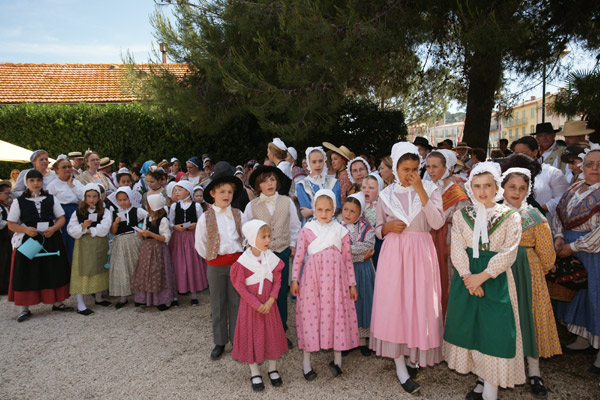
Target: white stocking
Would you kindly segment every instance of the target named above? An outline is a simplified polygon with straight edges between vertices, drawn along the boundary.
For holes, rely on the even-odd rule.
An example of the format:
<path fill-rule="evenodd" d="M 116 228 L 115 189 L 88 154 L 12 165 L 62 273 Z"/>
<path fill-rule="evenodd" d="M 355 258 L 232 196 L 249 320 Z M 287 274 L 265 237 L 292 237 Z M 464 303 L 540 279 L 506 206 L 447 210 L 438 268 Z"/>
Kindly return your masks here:
<path fill-rule="evenodd" d="M 535 358 L 528 356 L 527 357 L 527 363 L 528 367 L 529 377 L 541 377 L 541 373 L 539 367 L 539 358 Z"/>
<path fill-rule="evenodd" d="M 83 299 L 83 295 L 81 294 L 76 294 L 75 296 L 77 300 L 77 307 L 78 311 L 83 311 L 87 308 Z"/>
<path fill-rule="evenodd" d="M 260 376 L 260 371 L 257 363 L 251 363 L 253 364 L 249 364 L 251 372 L 251 376 L 254 377 L 256 376 L 258 378 L 253 378 L 252 381 L 253 384 L 257 384 L 261 382 L 262 382 L 262 378 Z"/>
<path fill-rule="evenodd" d="M 498 390 L 498 386 L 492 384 L 488 382 L 484 382 L 483 397 L 484 400 L 497 400 Z"/>
<path fill-rule="evenodd" d="M 410 377 L 410 376 L 406 367 L 405 359 L 404 355 L 394 359 L 396 365 L 396 369 L 398 378 L 399 379 L 401 384 L 404 384 Z"/>
<path fill-rule="evenodd" d="M 312 370 L 311 363 L 311 353 L 306 351 L 304 351 L 303 356 L 303 368 L 304 374 L 306 374 Z"/>

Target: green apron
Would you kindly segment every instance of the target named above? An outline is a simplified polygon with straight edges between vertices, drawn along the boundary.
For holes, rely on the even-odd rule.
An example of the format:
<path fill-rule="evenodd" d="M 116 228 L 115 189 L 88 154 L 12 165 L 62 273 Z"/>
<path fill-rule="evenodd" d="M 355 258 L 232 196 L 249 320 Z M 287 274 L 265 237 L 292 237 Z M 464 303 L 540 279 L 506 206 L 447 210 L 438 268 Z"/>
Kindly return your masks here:
<path fill-rule="evenodd" d="M 79 275 L 84 276 L 91 276 L 100 274 L 106 271 L 105 266 L 107 262 L 108 258 L 109 243 L 107 237 L 93 237 L 89 234 L 85 234 L 80 238 L 78 240 L 79 252 L 78 263 Z"/>
<path fill-rule="evenodd" d="M 520 324 L 524 356 L 529 356 L 534 358 L 538 358 L 538 351 L 537 347 L 535 326 L 533 317 L 532 302 L 532 290 L 531 275 L 527 252 L 527 247 L 519 246 L 516 260 L 512 267 L 513 276 L 515 282 L 518 299 L 518 307 L 520 320 Z"/>
<path fill-rule="evenodd" d="M 483 283 L 484 296 L 480 298 L 469 293 L 457 271 L 455 271 L 451 285 L 448 304 L 444 340 L 453 345 L 472 350 L 476 350 L 484 354 L 501 358 L 514 358 L 516 354 L 516 333 L 515 320 L 509 295 L 507 277 L 506 273 L 502 273 L 494 279 L 489 279 Z M 476 274 L 482 272 L 486 269 L 491 258 L 498 253 L 485 250 L 480 250 L 478 259 L 474 259 L 472 248 L 467 248 L 471 273 Z"/>

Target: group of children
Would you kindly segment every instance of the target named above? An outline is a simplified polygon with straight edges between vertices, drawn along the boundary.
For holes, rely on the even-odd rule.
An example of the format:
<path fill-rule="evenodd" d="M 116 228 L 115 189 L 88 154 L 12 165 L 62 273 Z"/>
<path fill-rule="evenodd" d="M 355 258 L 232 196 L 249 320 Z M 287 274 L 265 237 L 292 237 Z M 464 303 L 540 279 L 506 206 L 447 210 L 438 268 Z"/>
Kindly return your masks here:
<path fill-rule="evenodd" d="M 233 175 L 214 177 L 206 187 L 198 189 L 184 179 L 174 184 L 171 195 L 175 202 L 167 210 L 167 194 L 153 170 L 146 173 L 149 190 L 143 197 L 144 209 L 133 206 L 134 195 L 128 185 L 117 188 L 111 210 L 103 206 L 101 185 L 88 183 L 77 211 L 66 222 L 62 208 L 42 188 L 42 177 L 31 171 L 26 178 L 27 191 L 10 210 L 7 223 L 13 232 L 14 262 L 9 299 L 22 307 L 19 322 L 32 316 L 27 306 L 43 302 L 63 311 L 67 309 L 62 300 L 75 293 L 80 315 L 90 315 L 82 296 L 94 293 L 96 305 L 110 306 L 101 295 L 108 289 L 110 295 L 119 297 L 116 309 L 127 305 L 129 296 L 135 291 L 135 305 L 156 306 L 162 311 L 177 303 L 177 293 L 192 293 L 192 305 L 198 305 L 196 293 L 209 287 L 214 345 L 210 358 L 220 359 L 228 342 L 233 343 L 233 359 L 250 365 L 252 389 L 265 389 L 258 365 L 268 359 L 268 376 L 273 387 L 283 383 L 275 363 L 292 345 L 286 336 L 288 294 L 296 297 L 296 329 L 299 349 L 303 350 L 303 376 L 310 382 L 317 377 L 310 353 L 331 348 L 334 356 L 328 366 L 333 376 L 341 375 L 343 354 L 358 347 L 364 356 L 374 354 L 394 360 L 399 381 L 408 394 L 417 392 L 421 386 L 414 380 L 419 368 L 446 361 L 452 370 L 478 375 L 477 384 L 467 399 L 497 399 L 497 389 L 525 383 L 524 356 L 527 360 L 532 391 L 542 394 L 545 390 L 539 369 L 539 358 L 561 353 L 547 289 L 542 281 L 555 258 L 549 226 L 542 214 L 524 202 L 532 186 L 528 170 L 510 169 L 502 175 L 498 164 L 482 162 L 473 169 L 463 189 L 449 176 L 457 157 L 451 152 L 432 152 L 426 162 L 430 181 L 419 178 L 420 152 L 412 143 L 400 142 L 390 150 L 395 181 L 388 185 L 361 160 L 350 161 L 352 183 L 361 190 L 342 196 L 339 181 L 327 173 L 326 153 L 320 146 L 306 149 L 309 176 L 294 187 L 300 209 L 290 197 L 290 168 L 257 166 L 248 181 L 258 195 L 242 211 L 230 205 L 244 191 L 242 181 Z M 23 236 L 41 243 L 48 252 L 60 250 L 60 257 L 28 258 L 18 250 Z M 71 270 L 59 230 L 64 225 L 75 240 Z M 208 208 L 192 200 L 196 190 L 202 191 Z M 109 256 L 109 232 L 113 237 Z M 277 149 L 284 144 L 274 140 Z M 290 257 L 293 261 L 290 280 Z"/>

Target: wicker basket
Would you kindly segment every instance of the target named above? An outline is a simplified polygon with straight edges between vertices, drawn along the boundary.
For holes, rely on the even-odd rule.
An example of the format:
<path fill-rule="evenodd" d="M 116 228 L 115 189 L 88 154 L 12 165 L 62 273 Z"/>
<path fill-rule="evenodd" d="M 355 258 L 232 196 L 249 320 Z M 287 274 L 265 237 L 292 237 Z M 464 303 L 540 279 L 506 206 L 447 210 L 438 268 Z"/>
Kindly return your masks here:
<path fill-rule="evenodd" d="M 567 288 L 559 284 L 548 281 L 547 282 L 550 298 L 553 300 L 563 301 L 566 302 L 570 302 L 573 298 L 576 292 L 576 291 Z"/>

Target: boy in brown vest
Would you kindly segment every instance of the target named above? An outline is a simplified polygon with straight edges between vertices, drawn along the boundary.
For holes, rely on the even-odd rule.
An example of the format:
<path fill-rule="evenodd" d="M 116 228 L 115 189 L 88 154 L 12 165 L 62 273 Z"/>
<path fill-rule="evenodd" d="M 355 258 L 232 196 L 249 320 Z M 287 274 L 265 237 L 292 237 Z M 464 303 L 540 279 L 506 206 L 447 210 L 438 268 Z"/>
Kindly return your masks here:
<path fill-rule="evenodd" d="M 288 197 L 290 180 L 278 167 L 260 166 L 254 170 L 249 179 L 249 183 L 260 196 L 252 201 L 245 208 L 244 215 L 247 221 L 257 219 L 267 222 L 273 229 L 270 248 L 284 263 L 281 288 L 278 295 L 277 303 L 284 329 L 287 331 L 287 299 L 289 291 L 289 259 L 294 256 L 296 243 L 301 227 L 296 207 L 292 199 Z M 288 347 L 293 347 L 291 342 L 288 338 Z"/>
<path fill-rule="evenodd" d="M 224 351 L 225 343 L 233 341 L 240 297 L 230 281 L 230 267 L 243 252 L 243 237 L 241 229 L 245 219 L 240 210 L 231 207 L 231 203 L 241 192 L 243 187 L 241 181 L 233 176 L 222 176 L 211 181 L 206 187 L 204 193 L 205 201 L 213 206 L 200 216 L 195 233 L 195 247 L 200 256 L 207 260 L 207 276 L 209 285 L 213 333 L 215 346 L 210 355 L 213 360 L 219 359 Z"/>

